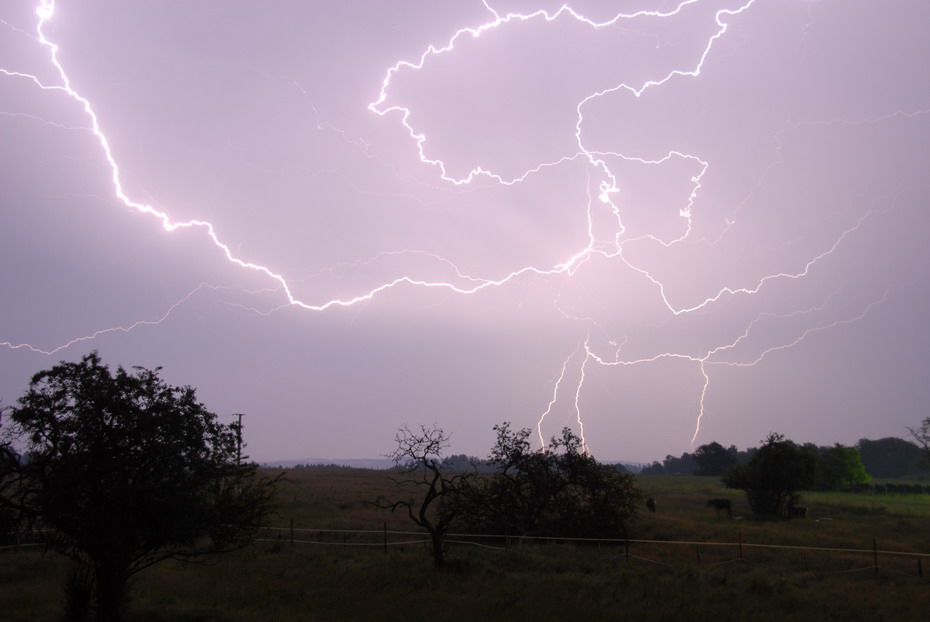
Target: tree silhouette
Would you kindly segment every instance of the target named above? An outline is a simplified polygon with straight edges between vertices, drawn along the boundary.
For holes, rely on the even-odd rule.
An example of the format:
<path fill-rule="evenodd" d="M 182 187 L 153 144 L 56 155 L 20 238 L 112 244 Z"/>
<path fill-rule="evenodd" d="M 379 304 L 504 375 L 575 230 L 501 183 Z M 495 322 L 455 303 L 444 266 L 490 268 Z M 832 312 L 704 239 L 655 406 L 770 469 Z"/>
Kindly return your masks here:
<path fill-rule="evenodd" d="M 563 429 L 562 436 L 551 439 L 547 448 L 530 450 L 530 429 L 512 430 L 508 422 L 494 427 L 498 439 L 488 461 L 498 469 L 495 473 L 479 478 L 465 490 L 463 518 L 470 530 L 484 533 L 517 535 L 606 538 L 622 537 L 628 533 L 629 526 L 645 496 L 635 485 L 633 476 L 610 465 L 600 463 L 584 449 L 581 439 L 568 428 Z"/>
<path fill-rule="evenodd" d="M 702 445 L 697 448 L 693 454 L 693 458 L 699 468 L 695 475 L 718 476 L 723 475 L 726 471 L 737 463 L 735 447 L 733 452 L 725 448 L 720 444 L 714 441 L 708 444 Z"/>
<path fill-rule="evenodd" d="M 876 440 L 860 439 L 856 446 L 866 470 L 871 476 L 881 478 L 899 478 L 921 472 L 921 463 L 926 452 L 914 443 L 898 437 L 888 437 Z"/>
<path fill-rule="evenodd" d="M 401 427 L 394 438 L 398 446 L 389 456 L 404 475 L 394 481 L 401 487 L 411 485 L 424 491 L 421 497 L 390 501 L 381 496 L 375 503 L 379 507 L 394 510 L 404 508 L 413 522 L 427 531 L 430 537 L 433 560 L 437 568 L 445 565 L 445 537 L 460 511 L 460 492 L 462 484 L 475 473 L 450 472 L 442 458 L 442 453 L 449 445 L 449 436 L 438 426 L 426 426 L 421 424 L 417 430 L 412 430 L 406 425 Z"/>
<path fill-rule="evenodd" d="M 771 433 L 763 442 L 762 446 L 754 453 L 747 464 L 732 468 L 721 478 L 727 487 L 744 490 L 753 512 L 757 517 L 780 518 L 787 518 L 799 499 L 798 490 L 811 490 L 815 481 L 817 456 L 777 433 Z"/>
<path fill-rule="evenodd" d="M 930 464 L 930 417 L 925 417 L 918 428 L 907 428 L 915 440 L 924 451 L 924 465 Z"/>
<path fill-rule="evenodd" d="M 22 459 L 5 461 L 8 472 L 18 485 L 3 490 L 6 505 L 51 530 L 50 545 L 80 565 L 74 576 L 89 577 L 98 622 L 122 620 L 128 599 L 128 580 L 137 572 L 167 558 L 185 559 L 228 551 L 244 545 L 262 524 L 271 507 L 274 481 L 257 477 L 257 464 L 238 464 L 236 426 L 217 423 L 217 417 L 197 401 L 193 388 L 169 386 L 157 376 L 159 371 L 136 367 L 130 372 L 120 367 L 113 373 L 93 351 L 76 363 L 64 362 L 33 377 L 26 393 L 12 410 L 8 444 L 22 444 Z M 69 594 L 79 593 L 72 584 Z"/>

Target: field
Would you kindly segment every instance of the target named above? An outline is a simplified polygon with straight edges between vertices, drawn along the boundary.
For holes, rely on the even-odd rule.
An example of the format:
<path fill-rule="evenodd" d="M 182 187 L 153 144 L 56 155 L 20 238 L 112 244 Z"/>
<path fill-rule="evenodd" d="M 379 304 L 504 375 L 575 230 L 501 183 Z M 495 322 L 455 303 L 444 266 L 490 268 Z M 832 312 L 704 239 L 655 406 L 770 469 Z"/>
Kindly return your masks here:
<path fill-rule="evenodd" d="M 899 622 L 930 619 L 930 496 L 808 493 L 801 500 L 809 509 L 808 518 L 782 522 L 750 521 L 744 497 L 722 487 L 716 478 L 661 476 L 638 477 L 638 485 L 657 499 L 657 513 L 641 512 L 630 542 L 573 543 L 451 537 L 448 568 L 437 572 L 420 537 L 406 517 L 376 508 L 370 502 L 380 495 L 398 494 L 386 471 L 328 469 L 290 470 L 280 486 L 280 504 L 271 529 L 247 549 L 201 564 L 162 563 L 138 575 L 132 583 L 131 620 L 200 622 L 404 620 L 558 620 L 574 618 L 593 620 L 892 620 Z M 0 553 L 0 619 L 7 621 L 61 620 L 63 584 L 69 563 L 54 554 L 29 549 Z M 732 498 L 735 518 L 720 517 L 704 503 L 712 497 Z"/>

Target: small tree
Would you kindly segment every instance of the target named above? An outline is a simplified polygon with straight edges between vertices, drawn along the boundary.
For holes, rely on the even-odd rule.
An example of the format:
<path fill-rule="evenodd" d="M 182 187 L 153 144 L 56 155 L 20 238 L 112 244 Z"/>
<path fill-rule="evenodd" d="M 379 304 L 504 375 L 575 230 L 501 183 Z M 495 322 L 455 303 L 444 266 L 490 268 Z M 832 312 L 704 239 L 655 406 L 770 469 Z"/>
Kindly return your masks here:
<path fill-rule="evenodd" d="M 813 487 L 816 469 L 816 455 L 804 450 L 792 441 L 777 433 L 771 433 L 763 442 L 762 446 L 754 453 L 747 464 L 731 468 L 721 479 L 727 487 L 745 490 L 752 512 L 758 517 L 771 518 L 788 518 L 791 508 L 795 506 L 799 499 L 798 490 L 808 490 Z"/>
<path fill-rule="evenodd" d="M 380 496 L 376 501 L 377 506 L 394 511 L 403 507 L 413 522 L 428 532 L 430 539 L 433 559 L 436 567 L 442 567 L 445 562 L 445 537 L 460 511 L 460 490 L 463 484 L 473 473 L 450 473 L 445 469 L 442 453 L 449 445 L 449 436 L 438 426 L 426 426 L 421 424 L 417 430 L 412 430 L 406 425 L 401 427 L 394 438 L 398 446 L 389 456 L 404 476 L 394 480 L 399 486 L 412 486 L 423 490 L 423 496 L 391 502 Z"/>
<path fill-rule="evenodd" d="M 223 425 L 196 398 L 194 388 L 169 386 L 158 377 L 158 371 L 136 367 L 132 373 L 120 367 L 113 374 L 94 351 L 76 363 L 63 363 L 33 376 L 27 392 L 12 410 L 11 446 L 18 443 L 24 448 L 22 459 L 4 459 L 9 478 L 17 484 L 2 491 L 7 506 L 51 529 L 50 545 L 80 565 L 73 577 L 89 577 L 98 621 L 107 622 L 123 619 L 130 578 L 136 573 L 166 558 L 185 559 L 227 551 L 245 545 L 270 511 L 274 481 L 257 477 L 257 465 L 237 462 L 237 426 Z M 72 583 L 67 594 L 85 598 Z"/>

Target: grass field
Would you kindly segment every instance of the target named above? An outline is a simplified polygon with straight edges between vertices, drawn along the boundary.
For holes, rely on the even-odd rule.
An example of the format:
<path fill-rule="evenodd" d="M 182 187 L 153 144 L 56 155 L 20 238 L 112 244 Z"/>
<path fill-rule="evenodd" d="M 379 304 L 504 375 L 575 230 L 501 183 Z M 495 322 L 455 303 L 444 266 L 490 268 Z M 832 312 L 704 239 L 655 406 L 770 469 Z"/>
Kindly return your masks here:
<path fill-rule="evenodd" d="M 273 530 L 247 549 L 204 564 L 163 563 L 137 576 L 132 585 L 131 619 L 146 622 L 177 620 L 188 622 L 431 620 L 763 620 L 930 620 L 930 557 L 922 558 L 928 576 L 918 576 L 918 554 L 930 554 L 930 497 L 806 493 L 801 502 L 809 507 L 808 519 L 783 522 L 750 521 L 744 497 L 721 486 L 716 478 L 653 476 L 637 478 L 638 485 L 657 499 L 657 513 L 641 512 L 631 543 L 581 543 L 451 539 L 448 568 L 437 573 L 423 543 L 394 544 L 419 539 L 399 532 L 415 530 L 404 516 L 375 508 L 370 502 L 382 494 L 397 494 L 384 471 L 341 469 L 290 470 L 280 486 L 280 503 Z M 0 553 L 0 619 L 8 621 L 59 620 L 62 612 L 62 588 L 69 563 L 52 553 L 23 551 Z M 711 497 L 731 497 L 735 519 L 719 518 L 704 504 Z M 873 543 L 879 552 L 877 572 L 873 560 Z M 823 549 L 858 549 L 853 552 Z"/>

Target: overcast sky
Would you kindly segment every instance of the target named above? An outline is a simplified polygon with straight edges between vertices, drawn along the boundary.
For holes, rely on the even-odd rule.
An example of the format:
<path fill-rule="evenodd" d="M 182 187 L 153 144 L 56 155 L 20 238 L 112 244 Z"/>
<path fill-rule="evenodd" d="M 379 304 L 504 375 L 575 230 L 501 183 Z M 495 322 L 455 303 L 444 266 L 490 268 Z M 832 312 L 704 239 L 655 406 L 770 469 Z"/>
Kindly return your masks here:
<path fill-rule="evenodd" d="M 492 426 L 505 420 L 550 438 L 567 425 L 582 434 L 596 458 L 649 461 L 715 441 L 747 448 L 772 431 L 820 445 L 902 435 L 928 415 L 930 160 L 930 4 L 922 0 L 584 0 L 565 6 L 549 0 L 383 0 L 327 2 L 59 0 L 4 0 L 0 13 L 0 399 L 13 405 L 33 373 L 96 349 L 110 365 L 157 367 L 171 384 L 195 386 L 202 401 L 226 421 L 243 412 L 248 454 L 256 460 L 377 457 L 392 451 L 394 431 L 402 424 L 437 424 L 453 435 L 451 452 L 486 456 L 493 442 Z"/>

